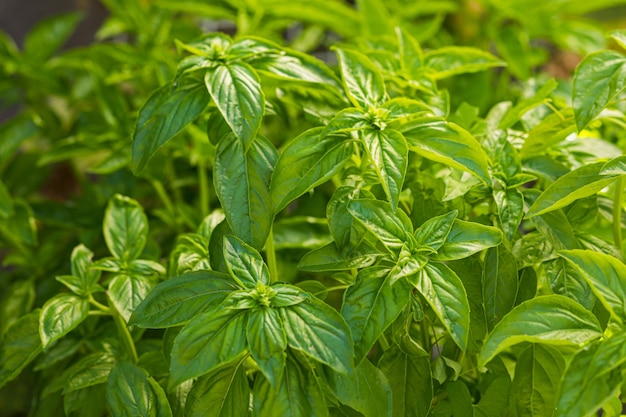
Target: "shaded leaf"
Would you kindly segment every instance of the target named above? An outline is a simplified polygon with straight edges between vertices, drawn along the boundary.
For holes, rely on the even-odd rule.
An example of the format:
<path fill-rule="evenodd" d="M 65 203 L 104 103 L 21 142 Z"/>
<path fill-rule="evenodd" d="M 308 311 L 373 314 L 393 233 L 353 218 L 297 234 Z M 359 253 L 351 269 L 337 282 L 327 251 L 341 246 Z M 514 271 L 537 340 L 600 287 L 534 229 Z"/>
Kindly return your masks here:
<path fill-rule="evenodd" d="M 221 417 L 247 417 L 250 391 L 244 368 L 241 362 L 233 365 L 221 367 L 210 373 L 199 378 L 194 384 L 187 397 L 185 404 L 185 417 L 204 417 L 208 416 Z"/>
<path fill-rule="evenodd" d="M 42 348 L 41 339 L 39 333 L 39 324 L 40 310 L 35 310 L 23 316 L 12 324 L 8 328 L 0 341 L 0 387 L 2 387 L 19 375 L 20 372 L 42 352 Z"/>

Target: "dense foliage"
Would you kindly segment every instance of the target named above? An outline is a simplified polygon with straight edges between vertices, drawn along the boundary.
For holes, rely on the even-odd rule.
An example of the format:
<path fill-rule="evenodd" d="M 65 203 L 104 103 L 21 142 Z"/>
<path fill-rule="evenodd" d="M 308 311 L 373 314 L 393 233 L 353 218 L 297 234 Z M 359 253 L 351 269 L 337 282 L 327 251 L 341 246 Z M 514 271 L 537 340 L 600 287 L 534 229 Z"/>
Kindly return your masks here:
<path fill-rule="evenodd" d="M 111 13 L 91 46 L 59 51 L 81 18 L 73 13 L 39 23 L 20 48 L 0 32 L 0 95 L 4 105 L 20 105 L 21 114 L 0 126 L 0 414 L 38 416 L 184 416 L 547 417 L 621 415 L 626 373 L 626 269 L 623 246 L 623 195 L 626 171 L 626 37 L 623 1 L 460 0 L 456 1 L 357 0 L 355 5 L 339 0 L 102 0 Z"/>

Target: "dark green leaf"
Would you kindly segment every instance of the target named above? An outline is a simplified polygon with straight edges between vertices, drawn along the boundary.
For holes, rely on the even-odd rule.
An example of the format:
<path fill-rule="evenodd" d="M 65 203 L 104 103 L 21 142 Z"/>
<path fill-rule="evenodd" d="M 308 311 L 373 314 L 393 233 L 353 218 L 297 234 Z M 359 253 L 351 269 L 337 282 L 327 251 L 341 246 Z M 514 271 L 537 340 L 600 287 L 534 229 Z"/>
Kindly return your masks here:
<path fill-rule="evenodd" d="M 24 42 L 24 53 L 25 57 L 33 62 L 33 64 L 40 64 L 48 59 L 65 43 L 76 28 L 82 17 L 80 13 L 68 13 L 61 15 L 52 17 L 39 22 L 28 34 Z"/>
<path fill-rule="evenodd" d="M 357 107 L 368 110 L 372 107 L 382 104 L 385 100 L 386 94 L 384 82 L 383 78 L 379 70 L 373 62 L 366 56 L 357 51 L 341 49 L 337 48 L 336 51 L 344 85 L 348 96 L 353 104 Z"/>
<path fill-rule="evenodd" d="M 138 416 L 161 417 L 172 417 L 171 409 L 164 391 L 161 387 L 145 370 L 134 365 L 128 362 L 120 361 L 112 369 L 108 379 L 107 390 L 107 399 L 110 411 L 114 417 L 134 417 Z"/>
<path fill-rule="evenodd" d="M 12 216 L 13 212 L 13 202 L 8 190 L 2 181 L 0 181 L 0 218 L 8 218 Z"/>
<path fill-rule="evenodd" d="M 86 299 L 74 294 L 64 293 L 55 296 L 48 300 L 42 308 L 40 319 L 40 333 L 42 344 L 44 348 L 65 335 L 75 328 L 86 319 L 89 311 L 89 304 Z"/>
<path fill-rule="evenodd" d="M 410 242 L 414 240 L 412 233 L 412 226 L 410 220 L 403 210 L 398 210 L 394 212 L 389 203 L 377 200 L 364 200 L 352 200 L 347 208 L 350 214 L 361 223 L 370 231 L 390 250 L 395 250 L 400 249 L 405 242 Z"/>
<path fill-rule="evenodd" d="M 436 79 L 440 79 L 449 77 L 453 75 L 483 71 L 490 68 L 505 65 L 505 63 L 486 51 L 470 47 L 452 46 L 448 46 L 432 50 L 424 54 L 424 65 L 428 74 Z"/>
<path fill-rule="evenodd" d="M 117 310 L 127 323 L 136 308 L 137 308 L 150 292 L 155 285 L 152 281 L 144 277 L 138 276 L 116 275 L 109 284 L 108 291 L 109 298 Z"/>
<path fill-rule="evenodd" d="M 277 157 L 275 148 L 268 140 L 258 136 L 246 152 L 241 142 L 230 137 L 224 138 L 218 146 L 214 169 L 214 184 L 216 193 L 219 198 L 226 215 L 227 221 L 235 235 L 259 251 L 264 245 L 270 231 L 273 215 L 269 186 L 272 173 Z"/>
<path fill-rule="evenodd" d="M 491 360 L 496 355 L 509 347 L 522 342 L 542 343 L 552 345 L 568 345 L 581 346 L 587 342 L 601 337 L 602 331 L 596 317 L 590 312 L 574 301 L 566 297 L 558 295 L 548 295 L 537 297 L 522 303 L 506 315 L 494 328 L 488 337 L 479 355 L 479 366 L 482 366 Z"/>
<path fill-rule="evenodd" d="M 82 358 L 68 369 L 70 377 L 65 384 L 63 391 L 64 395 L 70 392 L 80 390 L 95 385 L 101 384 L 106 382 L 115 363 L 115 357 L 109 353 L 103 352 L 95 352 Z"/>
<path fill-rule="evenodd" d="M 250 391 L 244 367 L 241 362 L 233 365 L 221 367 L 210 373 L 199 378 L 194 384 L 186 399 L 185 412 L 185 417 L 204 417 L 208 416 L 221 417 L 248 417 L 248 407 Z"/>
<path fill-rule="evenodd" d="M 219 305 L 227 296 L 238 288 L 229 276 L 218 272 L 208 271 L 197 271 L 171 278 L 158 284 L 135 309 L 128 324 L 146 328 L 159 328 L 176 326 L 185 323 L 209 308 Z"/>
<path fill-rule="evenodd" d="M 502 240 L 502 234 L 499 229 L 477 223 L 464 221 L 456 219 L 450 231 L 444 244 L 438 250 L 436 255 L 434 255 L 434 259 L 444 261 L 465 258 L 482 250 L 499 245 Z"/>
<path fill-rule="evenodd" d="M 108 248 L 112 255 L 121 260 L 127 262 L 138 258 L 143 250 L 146 243 L 148 231 L 148 222 L 142 208 L 136 200 L 116 194 L 109 202 L 105 215 L 103 226 L 104 237 Z"/>
<path fill-rule="evenodd" d="M 511 252 L 502 245 L 487 250 L 484 262 L 483 279 L 483 296 L 485 312 L 488 326 L 490 330 L 514 307 L 519 285 L 517 261 Z"/>
<path fill-rule="evenodd" d="M 582 273 L 571 263 L 564 258 L 558 258 L 545 262 L 543 266 L 547 280 L 553 293 L 566 296 L 576 301 L 589 310 L 592 310 L 595 304 L 596 298 L 590 286 L 585 279 Z"/>
<path fill-rule="evenodd" d="M 254 249 L 236 237 L 227 235 L 224 239 L 224 256 L 228 270 L 233 278 L 243 287 L 252 289 L 256 287 L 258 283 L 268 285 L 270 280 L 268 268 L 260 254 Z"/>
<path fill-rule="evenodd" d="M 285 364 L 287 340 L 281 321 L 281 317 L 277 311 L 271 308 L 260 307 L 251 311 L 248 319 L 247 338 L 252 358 L 256 361 L 264 375 L 269 381 L 272 386 L 277 386 L 280 382 Z"/>
<path fill-rule="evenodd" d="M 42 347 L 39 332 L 39 322 L 40 310 L 35 310 L 23 316 L 12 324 L 5 332 L 0 342 L 0 387 L 2 387 L 19 375 L 20 372 L 42 352 Z"/>
<path fill-rule="evenodd" d="M 20 147 L 23 142 L 37 134 L 38 128 L 32 115 L 25 112 L 6 122 L 0 125 L 0 164 L 2 164 L 8 159 L 14 155 L 16 150 Z"/>

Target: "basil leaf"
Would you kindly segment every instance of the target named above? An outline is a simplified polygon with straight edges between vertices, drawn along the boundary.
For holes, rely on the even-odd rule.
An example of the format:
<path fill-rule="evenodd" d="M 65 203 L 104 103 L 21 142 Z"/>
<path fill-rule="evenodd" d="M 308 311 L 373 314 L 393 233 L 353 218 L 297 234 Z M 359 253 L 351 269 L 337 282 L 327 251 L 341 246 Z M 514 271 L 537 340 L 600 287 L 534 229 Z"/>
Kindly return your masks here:
<path fill-rule="evenodd" d="M 488 249 L 485 256 L 483 275 L 483 291 L 484 309 L 489 329 L 493 329 L 494 325 L 504 317 L 514 306 L 519 286 L 518 268 L 516 260 L 512 253 L 503 246 L 499 246 Z"/>
<path fill-rule="evenodd" d="M 431 218 L 422 224 L 414 233 L 418 247 L 425 247 L 437 252 L 446 241 L 454 224 L 454 222 L 458 214 L 458 210 L 454 210 L 449 213 Z"/>
<path fill-rule="evenodd" d="M 505 63 L 486 51 L 470 47 L 450 46 L 435 49 L 424 54 L 424 65 L 428 75 L 436 79 L 446 78 L 458 74 L 479 72 L 491 68 L 505 65 Z"/>
<path fill-rule="evenodd" d="M 350 214 L 377 237 L 391 252 L 400 249 L 405 243 L 413 240 L 411 222 L 402 210 L 393 211 L 389 203 L 377 200 L 362 199 L 364 200 L 353 200 L 349 203 L 348 210 Z"/>
<path fill-rule="evenodd" d="M 482 250 L 499 245 L 502 240 L 502 234 L 499 229 L 477 223 L 463 221 L 456 218 L 444 243 L 438 250 L 437 253 L 433 255 L 433 259 L 442 261 L 460 259 L 468 257 Z"/>
<path fill-rule="evenodd" d="M 355 51 L 336 48 L 335 50 L 338 60 L 344 86 L 347 94 L 351 102 L 357 107 L 367 110 L 371 107 L 382 104 L 385 100 L 386 94 L 384 82 L 382 75 L 376 66 L 367 56 Z"/>
<path fill-rule="evenodd" d="M 127 323 L 136 307 L 146 298 L 154 286 L 152 281 L 144 277 L 138 276 L 116 275 L 109 284 L 108 291 L 109 298 L 117 310 Z"/>
<path fill-rule="evenodd" d="M 48 300 L 42 308 L 40 319 L 40 333 L 42 345 L 45 348 L 74 329 L 87 318 L 89 310 L 89 302 L 84 298 L 73 294 L 63 293 L 55 296 Z"/>
<path fill-rule="evenodd" d="M 339 251 L 334 241 L 322 247 L 309 252 L 303 256 L 298 264 L 298 269 L 311 272 L 331 271 L 346 270 L 366 267 L 372 264 L 375 260 L 378 252 L 372 249 L 367 245 L 362 245 L 350 251 L 345 255 Z"/>
<path fill-rule="evenodd" d="M 254 249 L 236 237 L 232 236 L 224 236 L 224 256 L 227 267 L 232 277 L 244 287 L 252 289 L 256 287 L 259 282 L 268 286 L 270 279 L 268 270 L 261 255 Z"/>
<path fill-rule="evenodd" d="M 263 374 L 269 381 L 272 386 L 278 386 L 284 369 L 286 356 L 285 351 L 287 347 L 287 338 L 284 331 L 279 313 L 275 309 L 261 307 L 251 311 L 248 319 L 247 334 L 247 338 L 252 358 L 256 361 Z"/>
<path fill-rule="evenodd" d="M 39 324 L 40 310 L 35 310 L 18 319 L 9 326 L 0 341 L 0 388 L 18 376 L 20 372 L 42 352 L 42 344 L 39 332 Z"/>
<path fill-rule="evenodd" d="M 113 256 L 123 261 L 129 262 L 138 258 L 142 252 L 147 240 L 148 228 L 148 222 L 142 208 L 136 200 L 116 194 L 109 202 L 105 214 L 103 226 L 103 230 L 105 241 L 109 250 Z"/>

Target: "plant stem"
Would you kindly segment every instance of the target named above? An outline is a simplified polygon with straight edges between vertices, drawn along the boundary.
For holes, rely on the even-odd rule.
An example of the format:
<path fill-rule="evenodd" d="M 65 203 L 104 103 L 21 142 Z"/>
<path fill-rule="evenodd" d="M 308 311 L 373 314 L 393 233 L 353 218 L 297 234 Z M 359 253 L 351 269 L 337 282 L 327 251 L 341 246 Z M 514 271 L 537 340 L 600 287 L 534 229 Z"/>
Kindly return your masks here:
<path fill-rule="evenodd" d="M 91 294 L 90 294 L 88 298 L 88 300 L 91 304 L 97 308 L 104 314 L 112 314 L 110 308 L 102 304 L 95 300 Z"/>
<path fill-rule="evenodd" d="M 135 345 L 130 332 L 124 320 L 117 310 L 113 304 L 109 301 L 110 306 L 110 310 L 120 337 L 123 347 L 132 363 L 138 363 L 138 356 Z"/>
<path fill-rule="evenodd" d="M 198 171 L 198 178 L 200 190 L 200 211 L 202 215 L 202 218 L 204 218 L 209 214 L 210 210 L 210 204 L 208 188 L 208 181 L 205 164 L 202 162 L 200 162 L 197 167 Z"/>
<path fill-rule="evenodd" d="M 170 199 L 161 182 L 152 178 L 151 182 L 160 199 L 164 205 L 171 218 L 173 226 L 178 226 L 175 209 L 171 199 Z"/>
<path fill-rule="evenodd" d="M 624 177 L 622 176 L 618 178 L 618 179 L 615 185 L 615 192 L 613 204 L 613 227 L 614 243 L 621 253 L 622 251 L 622 230 L 621 226 L 622 218 L 622 200 L 625 182 Z"/>
<path fill-rule="evenodd" d="M 276 257 L 274 244 L 273 231 L 273 226 L 271 227 L 269 235 L 267 239 L 265 248 L 266 252 L 267 260 L 270 276 L 270 283 L 275 283 L 278 279 L 278 273 Z"/>

